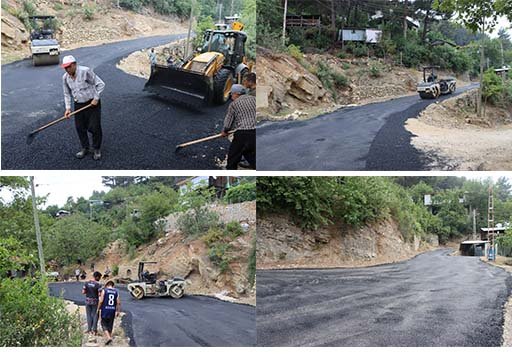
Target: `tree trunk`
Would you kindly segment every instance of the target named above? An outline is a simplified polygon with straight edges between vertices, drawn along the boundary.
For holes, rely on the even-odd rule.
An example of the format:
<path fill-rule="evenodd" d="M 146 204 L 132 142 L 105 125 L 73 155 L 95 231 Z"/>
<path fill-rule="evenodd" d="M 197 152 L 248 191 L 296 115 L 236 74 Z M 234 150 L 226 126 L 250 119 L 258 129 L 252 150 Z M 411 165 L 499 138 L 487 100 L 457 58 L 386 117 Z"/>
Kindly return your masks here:
<path fill-rule="evenodd" d="M 483 85 L 483 75 L 485 60 L 484 51 L 485 19 L 482 22 L 482 32 L 481 30 L 482 35 L 480 49 L 480 82 L 477 100 L 477 110 L 479 118 L 483 117 L 482 101 Z"/>
<path fill-rule="evenodd" d="M 432 4 L 432 0 L 430 3 L 430 5 L 427 9 L 426 14 L 424 19 L 424 23 L 422 35 L 422 43 L 425 43 L 426 41 L 426 36 L 428 32 L 428 25 L 430 12 Z"/>

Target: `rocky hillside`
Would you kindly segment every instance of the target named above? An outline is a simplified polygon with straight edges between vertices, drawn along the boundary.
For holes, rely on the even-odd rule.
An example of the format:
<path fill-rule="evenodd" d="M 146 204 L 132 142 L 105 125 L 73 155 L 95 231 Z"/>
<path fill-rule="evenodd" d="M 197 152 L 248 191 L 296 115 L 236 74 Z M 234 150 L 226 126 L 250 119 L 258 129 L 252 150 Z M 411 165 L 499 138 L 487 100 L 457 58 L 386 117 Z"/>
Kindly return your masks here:
<path fill-rule="evenodd" d="M 143 9 L 142 13 L 137 13 L 115 7 L 111 1 L 105 0 L 98 0 L 94 2 L 79 2 L 67 0 L 32 0 L 34 15 L 55 15 L 58 22 L 58 28 L 56 35 L 63 50 L 146 36 L 182 33 L 186 32 L 186 24 L 179 19 L 156 14 L 152 9 Z M 14 0 L 4 0 L 2 4 L 2 64 L 29 56 L 29 31 L 20 19 L 28 15 L 25 10 L 24 1 Z"/>
<path fill-rule="evenodd" d="M 303 54 L 299 52 L 292 55 L 280 53 L 273 53 L 269 50 L 259 47 L 258 52 L 258 93 L 257 100 L 259 119 L 297 119 L 316 116 L 322 113 L 334 110 L 346 105 L 363 104 L 411 94 L 416 95 L 416 83 L 421 80 L 422 73 L 419 71 L 392 65 L 380 59 L 366 58 L 340 58 L 329 53 L 315 54 Z M 459 87 L 467 84 L 469 78 L 459 78 Z M 440 76 L 449 75 L 454 76 L 453 73 L 438 72 Z"/>
<path fill-rule="evenodd" d="M 229 267 L 224 271 L 210 259 L 210 250 L 206 242 L 200 237 L 196 239 L 188 239 L 178 231 L 177 222 L 179 214 L 173 214 L 164 220 L 165 224 L 165 236 L 151 243 L 130 251 L 124 241 L 118 240 L 110 244 L 97 259 L 86 261 L 87 269 L 91 262 L 95 264 L 95 269 L 103 272 L 107 266 L 111 269 L 118 268 L 118 274 L 116 278 L 123 282 L 137 279 L 137 270 L 138 262 L 142 260 L 151 261 L 157 261 L 158 275 L 159 279 L 175 276 L 182 276 L 187 280 L 186 294 L 196 294 L 215 295 L 222 298 L 230 298 L 234 301 L 255 304 L 255 287 L 250 284 L 248 271 L 250 255 L 254 247 L 254 239 L 256 231 L 256 202 L 244 202 L 244 203 L 225 205 L 212 205 L 209 209 L 215 211 L 219 216 L 220 222 L 226 224 L 232 221 L 239 222 L 244 231 L 242 235 L 229 241 Z M 157 271 L 151 267 L 150 271 Z"/>
<path fill-rule="evenodd" d="M 400 231 L 397 223 L 393 220 L 389 219 L 358 228 L 349 227 L 338 224 L 321 228 L 315 231 L 306 231 L 292 224 L 286 217 L 274 215 L 258 218 L 257 265 L 258 269 L 272 268 L 305 267 L 309 268 L 324 267 L 344 267 L 365 266 L 400 261 L 411 257 L 430 248 L 439 246 L 437 236 L 432 236 L 426 240 L 415 239 L 411 242 L 406 242 Z"/>

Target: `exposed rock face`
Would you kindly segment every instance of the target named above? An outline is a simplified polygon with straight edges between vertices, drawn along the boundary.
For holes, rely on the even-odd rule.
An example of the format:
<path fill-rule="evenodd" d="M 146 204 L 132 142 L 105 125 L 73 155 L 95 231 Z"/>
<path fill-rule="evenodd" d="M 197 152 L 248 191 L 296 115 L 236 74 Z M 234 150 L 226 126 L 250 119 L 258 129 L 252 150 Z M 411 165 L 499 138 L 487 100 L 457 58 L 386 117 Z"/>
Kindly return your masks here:
<path fill-rule="evenodd" d="M 409 258 L 426 246 L 421 244 L 419 239 L 405 241 L 395 221 L 391 219 L 378 222 L 370 226 L 355 228 L 339 225 L 333 225 L 314 231 L 303 230 L 289 222 L 287 218 L 279 216 L 258 218 L 257 257 L 258 268 L 291 267 L 299 266 L 310 267 L 357 266 L 393 262 Z M 431 236 L 432 243 L 436 243 Z"/>
<path fill-rule="evenodd" d="M 332 100 L 317 77 L 309 72 L 293 58 L 289 56 L 281 54 L 271 54 L 267 49 L 259 48 L 257 55 L 257 66 L 265 69 L 258 72 L 258 86 L 257 90 L 258 104 L 259 108 L 267 108 L 272 112 L 276 112 L 284 108 L 305 105 L 317 105 L 321 102 L 328 102 Z"/>
<path fill-rule="evenodd" d="M 232 260 L 229 264 L 229 270 L 223 272 L 210 260 L 208 247 L 202 239 L 189 240 L 176 229 L 176 215 L 172 215 L 167 218 L 166 234 L 152 243 L 140 246 L 133 254 L 131 259 L 125 241 L 117 240 L 108 245 L 98 260 L 93 260 L 96 270 L 103 272 L 108 265 L 111 271 L 116 264 L 119 268 L 118 278 L 126 282 L 137 279 L 138 261 L 157 261 L 158 265 L 148 265 L 149 272 L 158 272 L 158 279 L 164 279 L 179 275 L 187 280 L 186 293 L 213 295 L 222 293 L 239 301 L 255 304 L 255 288 L 250 286 L 247 272 L 250 255 L 256 231 L 256 202 L 246 202 L 237 204 L 221 205 L 213 205 L 209 207 L 220 215 L 220 222 L 238 221 L 245 232 L 240 236 L 229 243 L 230 247 L 229 254 Z"/>
<path fill-rule="evenodd" d="M 29 34 L 20 20 L 7 12 L 3 10 L 1 19 L 2 23 L 1 27 L 2 43 L 2 49 L 6 47 L 9 48 L 14 47 L 14 48 L 28 44 L 29 38 Z"/>

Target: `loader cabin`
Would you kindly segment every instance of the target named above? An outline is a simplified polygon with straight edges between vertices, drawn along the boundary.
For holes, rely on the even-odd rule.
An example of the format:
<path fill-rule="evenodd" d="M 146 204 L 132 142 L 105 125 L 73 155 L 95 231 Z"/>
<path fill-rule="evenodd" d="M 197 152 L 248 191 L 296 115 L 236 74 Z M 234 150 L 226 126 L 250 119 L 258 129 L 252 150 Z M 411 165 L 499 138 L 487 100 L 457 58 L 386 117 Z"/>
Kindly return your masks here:
<path fill-rule="evenodd" d="M 206 30 L 204 35 L 203 46 L 200 50 L 201 53 L 215 52 L 220 53 L 225 57 L 224 66 L 234 67 L 245 60 L 245 43 L 247 39 L 246 33 L 240 30 L 236 30 Z"/>

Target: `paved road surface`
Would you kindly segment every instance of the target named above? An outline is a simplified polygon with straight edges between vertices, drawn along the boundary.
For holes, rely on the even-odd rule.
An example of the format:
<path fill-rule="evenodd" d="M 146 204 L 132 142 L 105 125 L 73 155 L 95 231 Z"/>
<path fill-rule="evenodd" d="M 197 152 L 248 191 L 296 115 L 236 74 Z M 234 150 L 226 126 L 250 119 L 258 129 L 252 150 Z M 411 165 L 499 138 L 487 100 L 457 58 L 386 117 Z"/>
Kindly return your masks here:
<path fill-rule="evenodd" d="M 92 67 L 106 83 L 106 88 L 102 96 L 102 122 L 104 135 L 103 158 L 100 162 L 94 161 L 90 155 L 83 160 L 78 160 L 73 156 L 80 148 L 73 121 L 67 121 L 38 134 L 32 145 L 26 145 L 26 136 L 32 130 L 63 115 L 64 109 L 61 79 L 64 70 L 57 66 L 33 67 L 29 59 L 2 66 L 2 169 L 216 169 L 215 157 L 224 158 L 229 144 L 226 139 L 218 140 L 184 149 L 177 154 L 173 153 L 177 144 L 209 135 L 220 131 L 227 105 L 196 111 L 160 100 L 142 90 L 146 80 L 126 74 L 115 67 L 120 59 L 139 49 L 160 45 L 184 37 L 181 35 L 143 38 L 91 47 L 85 47 L 63 53 L 74 55 L 81 64 Z"/>
<path fill-rule="evenodd" d="M 409 261 L 387 265 L 363 268 L 320 270 L 274 270 L 257 272 L 258 284 L 257 327 L 258 345 L 265 346 L 499 346 L 501 342 L 503 317 L 502 307 L 510 291 L 511 278 L 506 271 L 486 264 L 475 257 L 451 257 L 448 250 L 438 250 L 420 255 Z"/>
<path fill-rule="evenodd" d="M 257 127 L 257 160 L 258 170 L 275 171 L 291 170 L 296 171 L 377 170 L 426 170 L 426 158 L 410 144 L 412 135 L 403 127 L 406 120 L 417 115 L 430 104 L 434 102 L 433 100 L 423 100 L 415 95 L 362 106 L 346 108 L 305 121 L 266 122 Z M 478 86 L 472 85 L 458 90 L 457 94 Z M 440 98 L 443 100 L 453 96 L 447 95 Z"/>
<path fill-rule="evenodd" d="M 132 345 L 141 346 L 253 346 L 256 342 L 255 315 L 255 308 L 251 306 L 227 303 L 213 298 L 201 296 L 186 296 L 177 300 L 170 298 L 147 298 L 140 301 L 132 299 L 126 290 L 121 289 L 122 311 L 127 313 L 128 322 L 123 324 L 126 332 L 130 337 Z M 51 295 L 58 295 L 62 292 L 64 298 L 80 304 L 84 304 L 84 297 L 81 293 L 82 283 L 72 282 L 68 283 L 56 283 L 50 284 Z"/>

